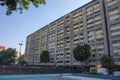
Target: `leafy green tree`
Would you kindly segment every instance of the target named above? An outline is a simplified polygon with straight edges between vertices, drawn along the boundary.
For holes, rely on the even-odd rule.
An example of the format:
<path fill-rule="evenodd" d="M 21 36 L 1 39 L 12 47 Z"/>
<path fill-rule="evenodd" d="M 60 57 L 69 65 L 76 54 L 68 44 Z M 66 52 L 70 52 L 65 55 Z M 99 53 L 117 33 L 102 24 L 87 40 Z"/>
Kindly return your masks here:
<path fill-rule="evenodd" d="M 22 65 L 26 65 L 27 63 L 24 59 L 24 54 L 20 56 L 19 59 L 19 64 Z"/>
<path fill-rule="evenodd" d="M 1 51 L 0 52 L 0 65 L 2 65 L 3 61 L 2 56 L 3 58 L 3 54 L 6 52 L 3 50 Z"/>
<path fill-rule="evenodd" d="M 0 52 L 0 64 L 5 65 L 9 65 L 13 63 L 14 63 L 16 55 L 16 50 L 11 48 L 8 48 L 8 49 Z"/>
<path fill-rule="evenodd" d="M 50 56 L 48 51 L 42 51 L 41 55 L 40 56 L 40 63 L 45 63 L 45 66 L 47 62 L 48 64 L 50 61 Z"/>
<path fill-rule="evenodd" d="M 82 63 L 89 58 L 91 54 L 90 51 L 90 46 L 87 44 L 82 45 L 78 44 L 77 45 L 75 49 L 74 47 L 73 54 L 74 58 L 78 61 L 82 62 Z"/>
<path fill-rule="evenodd" d="M 113 66 L 115 66 L 114 60 L 113 60 L 112 56 L 103 56 L 100 61 L 101 61 L 102 67 L 107 68 L 110 75 L 113 71 Z"/>
<path fill-rule="evenodd" d="M 20 11 L 21 14 L 23 10 L 23 9 L 28 10 L 30 6 L 31 2 L 35 7 L 39 7 L 40 4 L 46 4 L 46 0 L 0 0 L 0 6 L 7 6 L 7 10 L 6 14 L 8 15 L 12 14 L 13 11 Z"/>

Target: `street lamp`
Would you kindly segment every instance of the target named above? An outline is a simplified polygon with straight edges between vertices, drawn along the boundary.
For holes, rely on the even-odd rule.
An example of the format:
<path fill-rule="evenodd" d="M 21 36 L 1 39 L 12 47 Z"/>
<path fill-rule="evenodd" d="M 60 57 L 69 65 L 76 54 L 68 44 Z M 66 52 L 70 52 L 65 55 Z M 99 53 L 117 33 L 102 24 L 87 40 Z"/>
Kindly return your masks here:
<path fill-rule="evenodd" d="M 23 40 L 20 44 L 19 42 L 20 49 L 19 47 L 19 58 L 21 55 L 21 47 L 23 44 Z"/>

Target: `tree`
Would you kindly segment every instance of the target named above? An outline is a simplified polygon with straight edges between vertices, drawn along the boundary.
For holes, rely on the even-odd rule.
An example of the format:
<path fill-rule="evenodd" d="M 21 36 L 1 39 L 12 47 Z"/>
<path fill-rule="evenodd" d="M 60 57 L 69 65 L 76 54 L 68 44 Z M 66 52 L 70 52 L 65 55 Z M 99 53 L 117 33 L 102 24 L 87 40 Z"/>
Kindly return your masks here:
<path fill-rule="evenodd" d="M 2 65 L 3 61 L 2 56 L 3 58 L 4 50 L 3 50 L 1 51 L 0 52 L 0 65 Z"/>
<path fill-rule="evenodd" d="M 45 63 L 45 66 L 47 62 L 48 64 L 50 62 L 50 58 L 49 53 L 48 51 L 42 51 L 41 55 L 40 56 L 40 63 Z"/>
<path fill-rule="evenodd" d="M 102 67 L 107 68 L 110 75 L 113 71 L 113 66 L 115 66 L 114 60 L 113 60 L 112 56 L 103 56 L 100 61 L 101 61 Z"/>
<path fill-rule="evenodd" d="M 11 48 L 6 49 L 8 50 L 4 50 L 0 52 L 0 64 L 5 65 L 9 65 L 13 63 L 14 63 L 16 55 L 16 50 Z"/>
<path fill-rule="evenodd" d="M 7 6 L 7 10 L 6 14 L 8 15 L 12 14 L 13 11 L 20 11 L 21 14 L 23 10 L 23 9 L 28 10 L 30 6 L 30 2 L 31 3 L 36 7 L 39 7 L 40 4 L 46 4 L 46 0 L 0 0 L 0 6 Z"/>
<path fill-rule="evenodd" d="M 82 45 L 78 44 L 77 45 L 75 49 L 74 47 L 73 54 L 74 58 L 78 61 L 81 61 L 82 63 L 89 58 L 91 54 L 90 51 L 90 46 L 87 44 Z"/>
<path fill-rule="evenodd" d="M 26 65 L 27 63 L 24 59 L 24 54 L 20 56 L 19 59 L 19 64 L 22 65 Z"/>

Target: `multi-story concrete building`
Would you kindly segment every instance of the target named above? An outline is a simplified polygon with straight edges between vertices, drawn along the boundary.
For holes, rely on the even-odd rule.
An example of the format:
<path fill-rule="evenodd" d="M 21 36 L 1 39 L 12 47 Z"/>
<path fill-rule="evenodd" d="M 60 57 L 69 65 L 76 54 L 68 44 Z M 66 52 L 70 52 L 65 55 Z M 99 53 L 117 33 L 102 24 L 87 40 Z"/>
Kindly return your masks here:
<path fill-rule="evenodd" d="M 119 64 L 120 64 L 120 0 L 105 0 L 105 10 L 106 14 L 105 12 L 106 16 L 106 20 L 107 30 L 109 35 L 108 36 L 109 46 L 111 55 L 114 56 L 115 60 L 116 63 Z"/>
<path fill-rule="evenodd" d="M 90 45 L 91 47 L 91 58 L 89 59 L 89 63 L 92 65 L 96 65 L 96 63 L 99 64 L 100 60 L 100 58 L 104 55 L 110 54 L 113 55 L 116 61 L 116 63 L 120 62 L 120 4 L 120 0 L 93 0 L 85 5 L 67 14 L 51 23 L 42 28 L 28 36 L 27 38 L 26 45 L 26 53 L 28 57 L 28 64 L 35 65 L 40 65 L 40 61 L 39 57 L 42 51 L 46 50 L 49 51 L 50 55 L 50 61 L 51 65 L 64 65 L 64 66 L 68 65 L 72 66 L 73 65 L 79 65 L 79 62 L 76 61 L 73 56 L 73 50 L 76 46 L 76 44 L 83 44 L 85 43 Z"/>

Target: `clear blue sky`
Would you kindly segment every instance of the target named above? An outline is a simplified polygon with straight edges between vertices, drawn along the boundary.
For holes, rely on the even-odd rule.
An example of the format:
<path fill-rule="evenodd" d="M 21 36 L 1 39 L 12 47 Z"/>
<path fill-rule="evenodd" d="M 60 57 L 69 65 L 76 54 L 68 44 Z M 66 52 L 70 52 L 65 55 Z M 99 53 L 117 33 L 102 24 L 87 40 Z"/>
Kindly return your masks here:
<path fill-rule="evenodd" d="M 12 15 L 8 16 L 5 15 L 6 9 L 6 7 L 1 7 L 0 5 L 0 45 L 3 45 L 7 47 L 8 49 L 8 47 L 17 48 L 15 49 L 19 50 L 19 42 L 23 41 L 22 52 L 23 53 L 24 53 L 26 40 L 26 36 L 41 28 L 55 20 L 72 11 L 75 9 L 76 9 L 81 6 L 91 1 L 92 0 L 47 0 L 47 3 L 44 7 L 43 5 L 38 8 L 36 8 L 32 6 L 30 8 L 28 11 L 24 11 L 23 14 L 19 14 L 19 12 L 14 12 Z"/>

